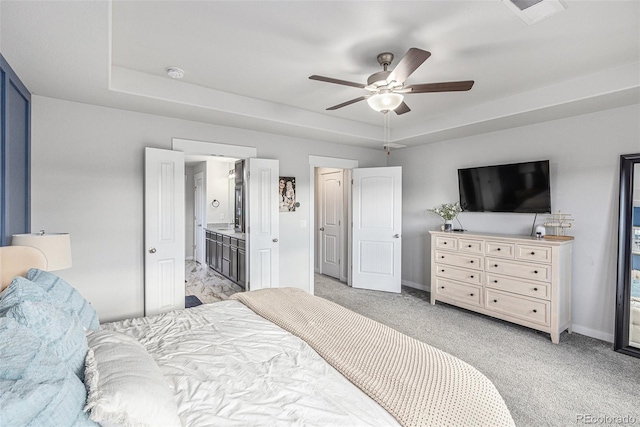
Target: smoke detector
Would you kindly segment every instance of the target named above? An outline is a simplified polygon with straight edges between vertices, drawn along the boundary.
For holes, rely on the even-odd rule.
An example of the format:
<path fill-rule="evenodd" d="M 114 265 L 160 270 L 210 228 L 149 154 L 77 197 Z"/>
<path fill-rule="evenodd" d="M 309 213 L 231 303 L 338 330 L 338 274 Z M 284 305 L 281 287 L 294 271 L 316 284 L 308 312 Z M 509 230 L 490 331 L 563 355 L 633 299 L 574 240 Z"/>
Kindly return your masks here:
<path fill-rule="evenodd" d="M 529 25 L 533 24 L 566 9 L 566 8 L 560 0 L 503 0 L 503 3 L 509 7 L 516 15 Z"/>
<path fill-rule="evenodd" d="M 183 78 L 185 73 L 183 72 L 185 71 L 180 68 L 176 67 L 167 67 L 166 71 L 170 78 L 179 79 Z"/>

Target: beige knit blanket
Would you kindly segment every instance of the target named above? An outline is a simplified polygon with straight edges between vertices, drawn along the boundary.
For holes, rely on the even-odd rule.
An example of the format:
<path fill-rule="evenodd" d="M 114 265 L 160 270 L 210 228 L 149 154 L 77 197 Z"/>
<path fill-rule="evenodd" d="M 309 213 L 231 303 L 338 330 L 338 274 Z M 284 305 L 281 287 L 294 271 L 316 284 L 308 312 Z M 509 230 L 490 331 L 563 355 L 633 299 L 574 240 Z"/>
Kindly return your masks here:
<path fill-rule="evenodd" d="M 502 398 L 491 381 L 470 365 L 446 353 L 329 301 L 308 294 L 300 289 L 288 288 L 276 288 L 234 294 L 231 298 L 238 300 L 261 316 L 297 336 L 306 342 L 331 365 L 389 412 L 404 426 L 513 426 L 514 422 Z"/>

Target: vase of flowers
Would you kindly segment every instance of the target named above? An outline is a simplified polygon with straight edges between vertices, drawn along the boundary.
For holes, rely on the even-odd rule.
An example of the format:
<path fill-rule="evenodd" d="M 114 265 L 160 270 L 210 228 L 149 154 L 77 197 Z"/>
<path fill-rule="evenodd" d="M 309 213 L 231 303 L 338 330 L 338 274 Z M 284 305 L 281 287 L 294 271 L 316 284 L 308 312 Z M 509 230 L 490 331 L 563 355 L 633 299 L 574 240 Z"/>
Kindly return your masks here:
<path fill-rule="evenodd" d="M 444 230 L 449 232 L 453 230 L 453 221 L 462 210 L 462 209 L 458 201 L 454 203 L 445 203 L 439 206 L 427 210 L 438 215 L 445 220 Z"/>

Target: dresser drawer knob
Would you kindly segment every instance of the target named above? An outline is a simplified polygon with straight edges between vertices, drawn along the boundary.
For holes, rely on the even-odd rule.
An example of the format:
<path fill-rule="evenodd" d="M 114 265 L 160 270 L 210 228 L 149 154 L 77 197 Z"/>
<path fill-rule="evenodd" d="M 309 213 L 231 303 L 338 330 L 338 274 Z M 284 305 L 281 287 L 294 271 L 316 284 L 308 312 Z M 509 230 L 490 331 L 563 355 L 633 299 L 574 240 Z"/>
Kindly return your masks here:
<path fill-rule="evenodd" d="M 498 267 L 498 265 L 496 264 L 494 264 L 494 267 Z"/>
<path fill-rule="evenodd" d="M 444 289 L 446 287 L 442 286 L 441 285 L 441 289 Z"/>
<path fill-rule="evenodd" d="M 534 255 L 535 255 L 535 251 L 534 253 L 533 251 L 529 254 Z"/>
<path fill-rule="evenodd" d="M 501 248 L 497 248 L 497 251 L 501 251 Z"/>
<path fill-rule="evenodd" d="M 533 309 L 533 313 L 537 313 L 537 310 L 535 309 Z"/>
<path fill-rule="evenodd" d="M 535 288 L 532 290 L 537 291 L 538 291 L 538 288 Z"/>
<path fill-rule="evenodd" d="M 473 274 L 472 276 L 471 274 L 470 278 L 474 278 Z"/>
<path fill-rule="evenodd" d="M 441 269 L 441 272 L 445 272 L 445 270 L 443 269 Z"/>
<path fill-rule="evenodd" d="M 497 299 L 494 299 L 493 302 L 496 303 L 497 303 Z"/>
<path fill-rule="evenodd" d="M 494 283 L 498 283 L 498 280 L 493 280 Z"/>
<path fill-rule="evenodd" d="M 474 261 L 472 260 L 470 260 L 470 263 L 474 263 Z"/>
<path fill-rule="evenodd" d="M 473 246 L 469 244 L 468 247 L 471 248 Z"/>
<path fill-rule="evenodd" d="M 535 272 L 533 273 L 538 274 L 538 271 L 536 270 L 533 271 Z"/>
<path fill-rule="evenodd" d="M 446 243 L 448 242 L 443 242 L 444 245 L 448 244 Z"/>
<path fill-rule="evenodd" d="M 471 293 L 470 296 L 473 297 L 474 295 L 475 294 Z"/>
<path fill-rule="evenodd" d="M 446 256 L 441 256 L 441 259 L 444 259 L 445 257 Z"/>

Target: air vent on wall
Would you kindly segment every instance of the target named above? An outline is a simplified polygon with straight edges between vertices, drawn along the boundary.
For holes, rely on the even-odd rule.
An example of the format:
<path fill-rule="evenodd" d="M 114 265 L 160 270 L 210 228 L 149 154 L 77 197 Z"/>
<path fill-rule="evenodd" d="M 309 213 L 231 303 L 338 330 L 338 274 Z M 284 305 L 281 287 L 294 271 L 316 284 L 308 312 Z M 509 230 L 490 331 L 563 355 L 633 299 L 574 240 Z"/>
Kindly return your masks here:
<path fill-rule="evenodd" d="M 507 5 L 513 12 L 525 22 L 530 25 L 566 9 L 560 0 L 503 0 L 503 3 Z"/>

